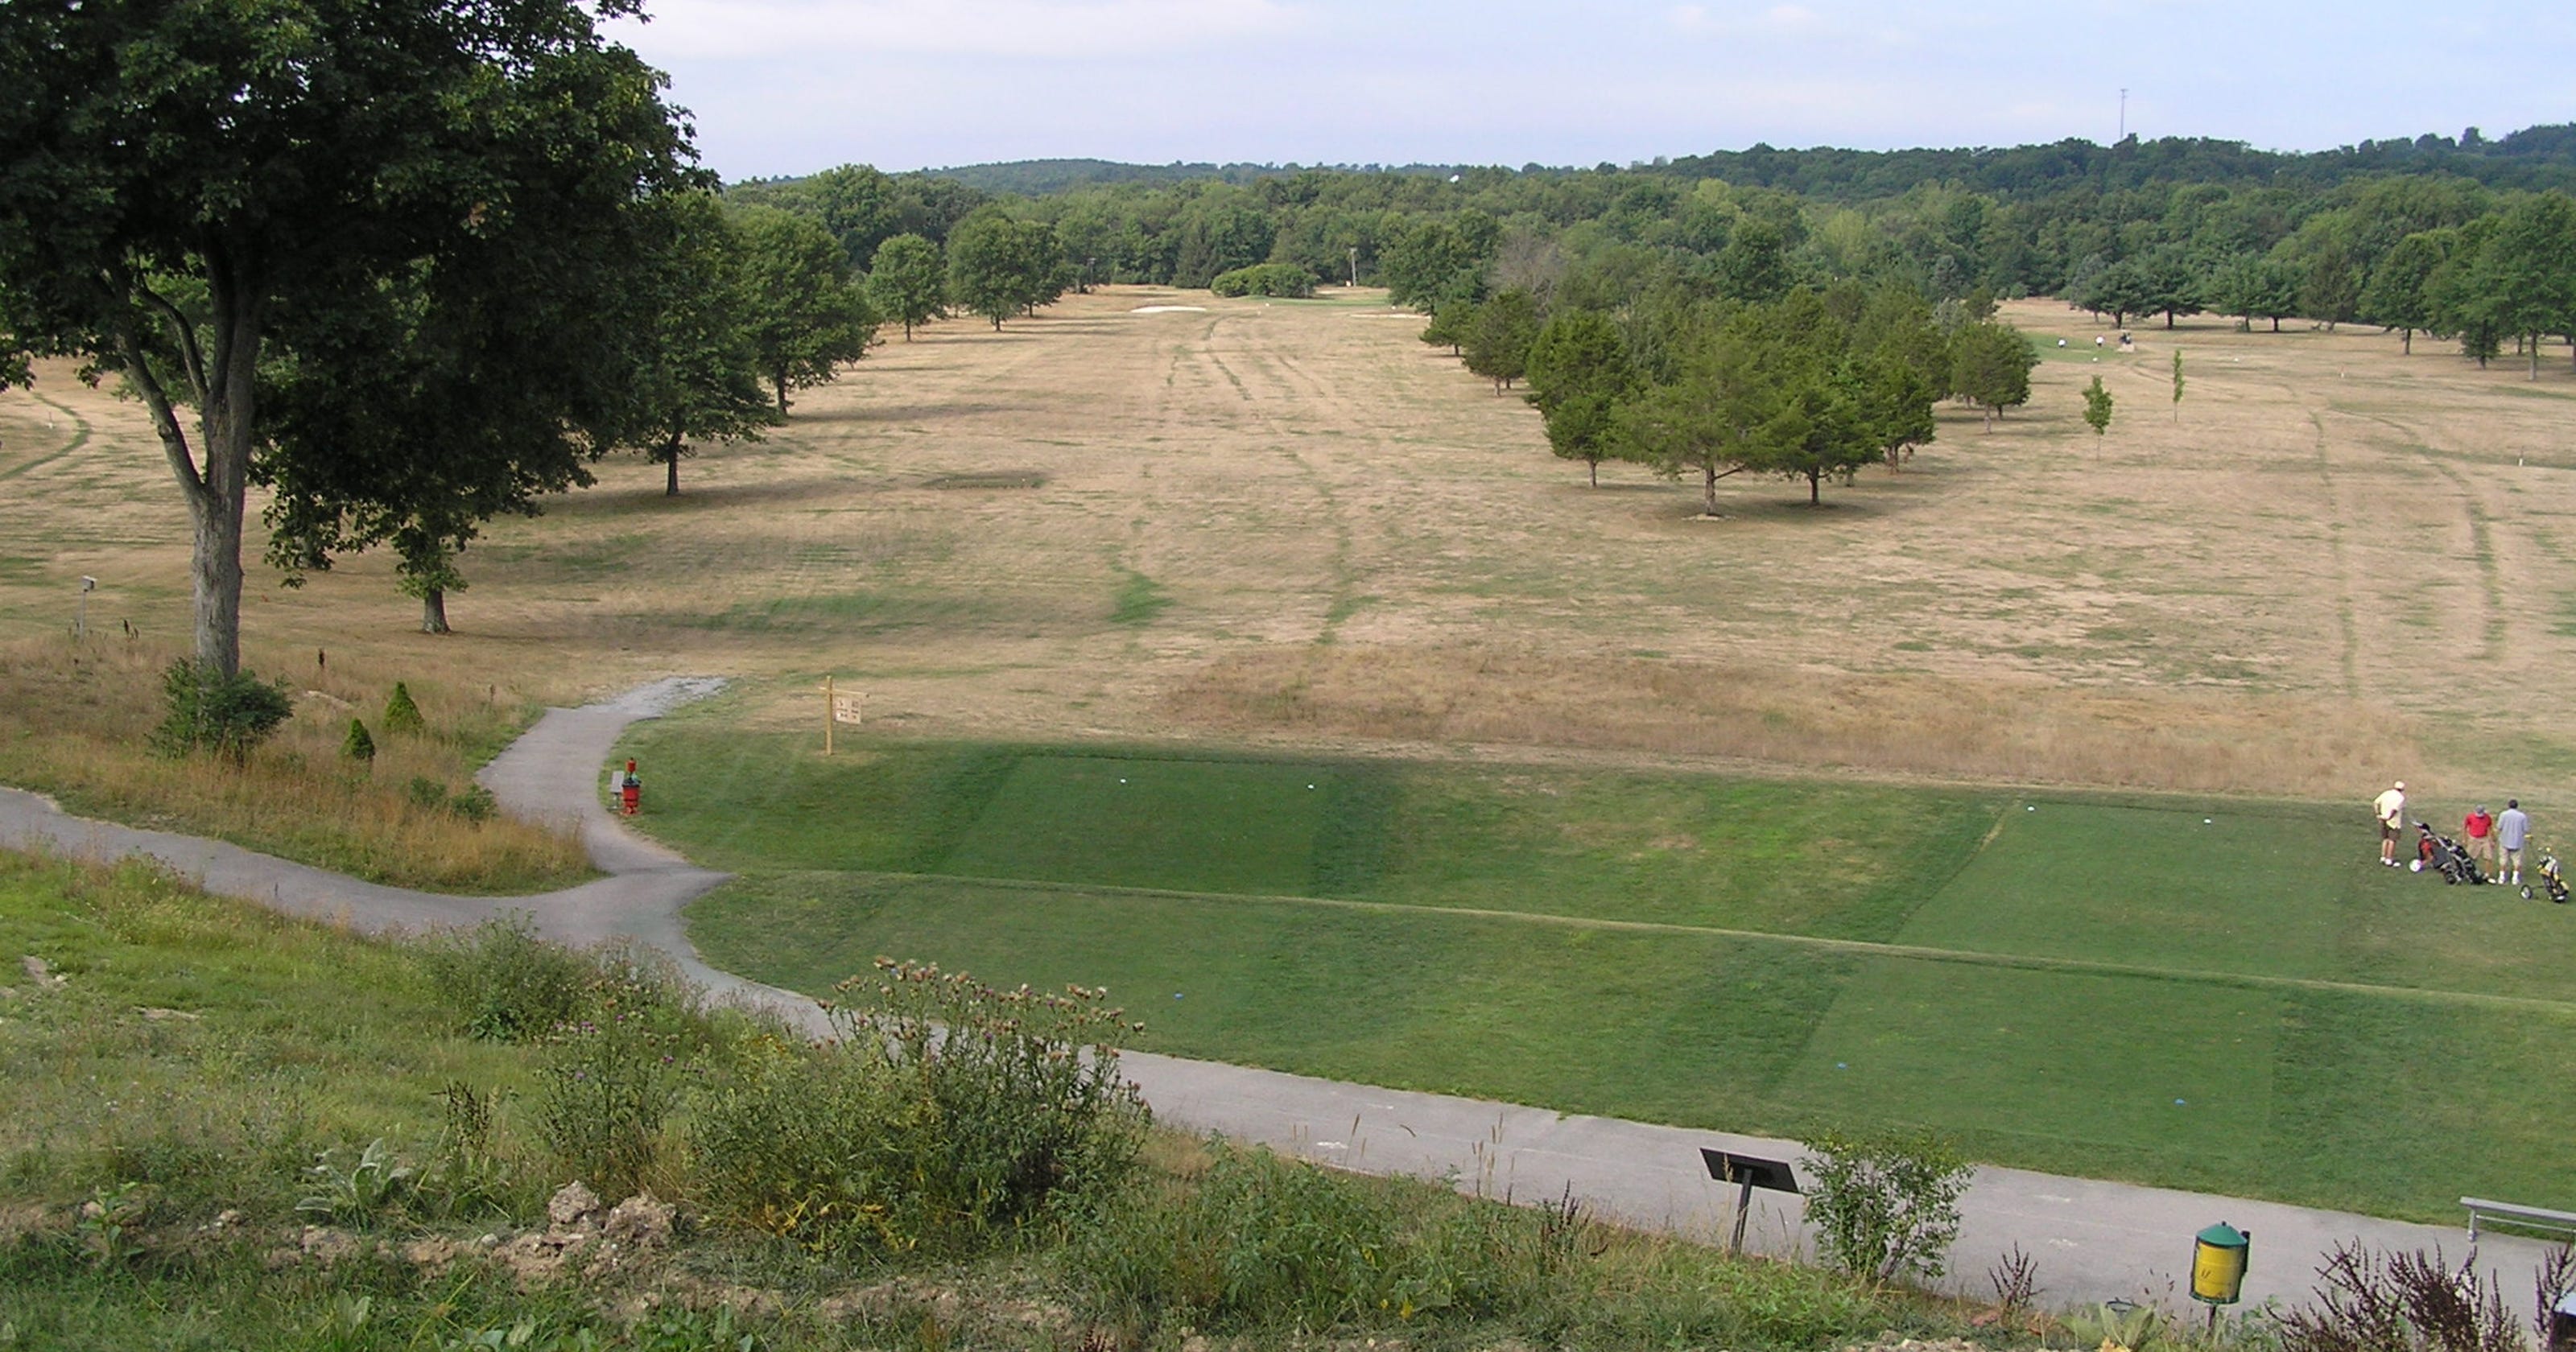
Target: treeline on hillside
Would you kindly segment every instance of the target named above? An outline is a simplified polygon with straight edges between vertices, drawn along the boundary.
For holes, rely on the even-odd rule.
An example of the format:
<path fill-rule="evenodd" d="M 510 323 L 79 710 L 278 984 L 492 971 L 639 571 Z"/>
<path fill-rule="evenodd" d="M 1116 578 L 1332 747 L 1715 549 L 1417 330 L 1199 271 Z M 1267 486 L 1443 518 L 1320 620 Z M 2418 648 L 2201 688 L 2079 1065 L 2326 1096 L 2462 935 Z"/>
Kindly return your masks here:
<path fill-rule="evenodd" d="M 2547 242 L 2511 245 L 2512 264 L 2475 261 L 2510 218 L 2537 230 L 2576 174 L 2576 127 L 2536 127 L 2490 143 L 2477 136 L 2374 142 L 2304 157 L 2252 150 L 2238 143 L 2179 139 L 2101 147 L 2082 142 L 1991 151 L 1741 151 L 1624 170 L 1467 169 L 1452 176 L 1396 171 L 1296 170 L 1245 180 L 1087 184 L 1040 196 L 995 199 L 952 181 L 849 167 L 802 180 L 741 186 L 733 196 L 818 216 L 862 267 L 885 238 L 908 231 L 938 244 L 943 226 L 979 208 L 1050 227 L 1077 286 L 1097 281 L 1209 286 L 1218 276 L 1261 265 L 1301 268 L 1313 280 L 1377 282 L 1417 306 L 1519 286 L 1603 310 L 1656 290 L 1725 291 L 1731 246 L 1749 229 L 1758 254 L 1777 250 L 1796 283 L 1910 284 L 1932 301 L 2059 294 L 2114 317 L 2215 311 L 2271 321 L 2372 322 L 2405 332 L 2465 336 L 2472 355 L 2492 351 L 2484 336 L 2562 335 L 2568 326 L 2523 262 Z M 2403 285 L 2431 254 L 2451 265 L 2441 287 Z M 2384 280 L 2382 265 L 2413 235 L 2433 236 L 2410 246 Z"/>

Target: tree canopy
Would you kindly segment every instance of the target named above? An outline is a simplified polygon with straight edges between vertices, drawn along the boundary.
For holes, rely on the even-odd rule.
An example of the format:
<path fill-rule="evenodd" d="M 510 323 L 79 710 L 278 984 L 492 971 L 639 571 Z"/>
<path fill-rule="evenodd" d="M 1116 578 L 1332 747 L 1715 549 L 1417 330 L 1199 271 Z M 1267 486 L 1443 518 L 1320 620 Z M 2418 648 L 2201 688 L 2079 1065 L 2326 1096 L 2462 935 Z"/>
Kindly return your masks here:
<path fill-rule="evenodd" d="M 840 245 L 817 222 L 769 206 L 736 207 L 730 221 L 738 243 L 742 295 L 755 363 L 772 388 L 778 414 L 786 415 L 790 391 L 830 382 L 842 364 L 860 359 L 874 342 L 879 321 Z"/>
<path fill-rule="evenodd" d="M 13 309 L 2 328 L 14 349 L 81 353 L 125 379 L 146 407 L 192 518 L 195 662 L 225 679 L 239 671 L 242 520 L 254 449 L 270 429 L 260 410 L 260 369 L 282 317 L 376 307 L 386 280 L 509 219 L 573 180 L 640 199 L 690 182 L 686 142 L 653 70 L 597 33 L 593 10 L 559 0 L 304 0 L 289 17 L 268 7 L 89 2 L 10 5 L 0 42 L 0 289 Z M 562 169 L 531 183 L 508 171 L 534 161 Z M 631 13 L 628 0 L 608 0 L 596 13 Z"/>
<path fill-rule="evenodd" d="M 1550 318 L 1532 343 L 1527 358 L 1528 400 L 1541 411 L 1550 445 L 1558 457 L 1585 462 L 1591 484 L 1598 487 L 1598 465 L 1621 451 L 1616 415 L 1618 407 L 1634 393 L 1639 380 L 1617 325 L 1606 316 L 1590 311 L 1573 311 Z"/>
<path fill-rule="evenodd" d="M 949 293 L 955 302 L 970 312 L 985 317 L 999 330 L 1006 319 L 1029 312 L 1058 298 L 1067 287 L 1066 260 L 1052 229 L 1041 223 L 1019 220 L 997 209 L 986 208 L 962 222 L 952 231 L 947 245 Z"/>
<path fill-rule="evenodd" d="M 946 266 L 938 246 L 920 235 L 904 234 L 888 238 L 874 251 L 866 281 L 867 296 L 883 321 L 901 323 L 908 343 L 916 328 L 946 314 Z"/>

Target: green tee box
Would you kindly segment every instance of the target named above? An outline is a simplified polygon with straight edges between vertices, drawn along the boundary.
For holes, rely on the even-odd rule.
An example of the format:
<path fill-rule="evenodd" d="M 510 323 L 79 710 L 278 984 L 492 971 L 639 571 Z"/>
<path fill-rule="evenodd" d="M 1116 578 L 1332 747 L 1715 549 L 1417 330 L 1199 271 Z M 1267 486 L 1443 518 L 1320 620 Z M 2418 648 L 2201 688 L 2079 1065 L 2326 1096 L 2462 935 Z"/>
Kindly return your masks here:
<path fill-rule="evenodd" d="M 1246 762 L 1143 760 L 1073 756 L 1030 756 L 1017 763 L 977 820 L 960 838 L 940 871 L 953 874 L 1210 892 L 1293 894 L 1309 890 L 1318 830 L 1335 785 L 1330 772 L 1312 767 Z"/>
<path fill-rule="evenodd" d="M 2282 998 L 2277 992 L 2130 976 L 1970 967 L 1946 962 L 1884 958 L 1869 960 L 1818 1025 L 1783 1090 L 1783 1099 L 1822 1121 L 1917 1121 L 1976 1140 L 2012 1139 L 2021 1159 L 2152 1160 L 2162 1173 L 2224 1156 L 2245 1164 L 2262 1148 L 2272 1114 L 2272 1086 Z"/>
<path fill-rule="evenodd" d="M 2007 954 L 2079 959 L 2204 972 L 2293 977 L 2332 975 L 2347 873 L 2324 860 L 2329 836 L 2305 822 L 2247 813 L 2038 801 L 2008 811 L 1996 839 L 1916 913 L 1896 938 L 1900 943 Z"/>

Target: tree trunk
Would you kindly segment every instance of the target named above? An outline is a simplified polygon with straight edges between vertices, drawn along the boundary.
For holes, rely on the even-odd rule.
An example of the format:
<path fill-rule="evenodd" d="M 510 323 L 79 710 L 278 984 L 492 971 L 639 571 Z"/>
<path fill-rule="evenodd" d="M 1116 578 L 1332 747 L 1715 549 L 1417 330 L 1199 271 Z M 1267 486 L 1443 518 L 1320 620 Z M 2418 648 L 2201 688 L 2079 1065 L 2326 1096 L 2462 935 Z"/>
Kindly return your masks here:
<path fill-rule="evenodd" d="M 1821 480 L 1819 471 L 1810 471 L 1807 476 L 1810 481 L 1810 506 L 1820 506 L 1820 484 Z"/>
<path fill-rule="evenodd" d="M 678 496 L 680 492 L 679 481 L 680 439 L 675 435 L 665 445 L 666 467 L 666 496 Z"/>
<path fill-rule="evenodd" d="M 1704 514 L 1710 517 L 1716 517 L 1718 513 L 1715 495 L 1715 486 L 1718 477 L 1713 459 L 1704 466 Z"/>
<path fill-rule="evenodd" d="M 2169 331 L 2175 328 L 2175 311 L 2169 309 L 2165 311 L 2165 326 Z"/>
<path fill-rule="evenodd" d="M 776 394 L 776 407 L 782 419 L 787 415 L 789 408 L 787 376 L 782 372 L 773 375 L 773 382 Z"/>
<path fill-rule="evenodd" d="M 2540 343 L 2538 335 L 2530 335 L 2527 345 L 2529 360 L 2528 380 L 2537 381 L 2540 363 Z"/>
<path fill-rule="evenodd" d="M 2270 331 L 2276 334 L 2280 332 L 2279 325 L 2280 321 L 2280 316 L 2272 316 L 2270 319 L 2271 327 Z"/>
<path fill-rule="evenodd" d="M 913 340 L 913 322 L 909 319 L 903 320 L 904 339 L 908 344 Z"/>
<path fill-rule="evenodd" d="M 215 346 L 210 358 L 200 350 L 194 330 L 173 319 L 187 375 L 198 397 L 202 468 L 192 451 L 177 409 L 145 358 L 140 334 L 126 326 L 113 335 L 126 373 L 146 405 L 189 509 L 192 528 L 192 611 L 195 660 L 200 667 L 227 678 L 238 674 L 240 603 L 243 575 L 240 556 L 260 335 L 256 301 L 245 302 L 235 279 L 219 274 L 210 289 L 216 312 Z"/>
<path fill-rule="evenodd" d="M 443 588 L 428 587 L 422 593 L 423 609 L 421 631 L 428 634 L 443 635 L 452 633 L 446 614 Z"/>
<path fill-rule="evenodd" d="M 1597 489 L 1598 485 L 1598 459 L 1592 459 L 1587 461 L 1589 476 L 1590 487 Z"/>
<path fill-rule="evenodd" d="M 234 428 L 208 428 L 208 477 L 219 484 L 229 479 L 229 488 L 213 487 L 188 495 L 193 529 L 192 581 L 195 660 L 201 667 L 231 678 L 239 672 L 240 606 L 244 575 L 241 559 L 243 529 L 246 446 L 228 456 L 222 444 L 234 436 Z"/>
<path fill-rule="evenodd" d="M 2402 354 L 2411 356 L 2411 342 L 2413 329 L 2409 327 L 2402 330 Z"/>

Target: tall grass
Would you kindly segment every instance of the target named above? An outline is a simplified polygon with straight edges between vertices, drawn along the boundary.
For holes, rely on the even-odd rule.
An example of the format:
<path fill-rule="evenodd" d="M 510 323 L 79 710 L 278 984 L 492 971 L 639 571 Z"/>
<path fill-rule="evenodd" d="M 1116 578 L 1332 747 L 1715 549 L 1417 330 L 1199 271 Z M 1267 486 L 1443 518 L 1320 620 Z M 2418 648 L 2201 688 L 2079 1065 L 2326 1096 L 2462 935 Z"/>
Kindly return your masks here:
<path fill-rule="evenodd" d="M 1268 648 L 1220 660 L 1176 688 L 1166 711 L 1202 728 L 1403 741 L 1568 747 L 1734 758 L 1989 782 L 2068 784 L 2177 791 L 2343 796 L 2423 763 L 2413 723 L 2389 711 L 2340 702 L 2226 692 L 2114 692 L 2042 682 L 1823 672 L 1774 665 L 1563 656 L 1493 648 L 1343 646 L 1293 650 Z"/>
<path fill-rule="evenodd" d="M 496 684 L 464 685 L 465 674 L 380 669 L 372 660 L 261 655 L 246 668 L 289 678 L 296 715 L 239 765 L 221 757 L 170 758 L 152 750 L 149 734 L 162 715 L 159 675 L 176 651 L 109 633 L 84 641 L 44 638 L 0 646 L 0 782 L 53 794 L 70 810 L 148 827 L 208 835 L 380 883 L 459 892 L 514 893 L 562 887 L 590 875 L 587 862 L 567 823 L 479 820 L 408 790 L 416 778 L 455 792 L 471 787 L 473 771 L 528 722 L 535 705 Z M 396 679 L 407 680 L 426 718 L 422 733 L 399 733 L 381 728 L 381 714 Z M 348 761 L 340 752 L 352 716 L 375 729 L 373 762 Z"/>

